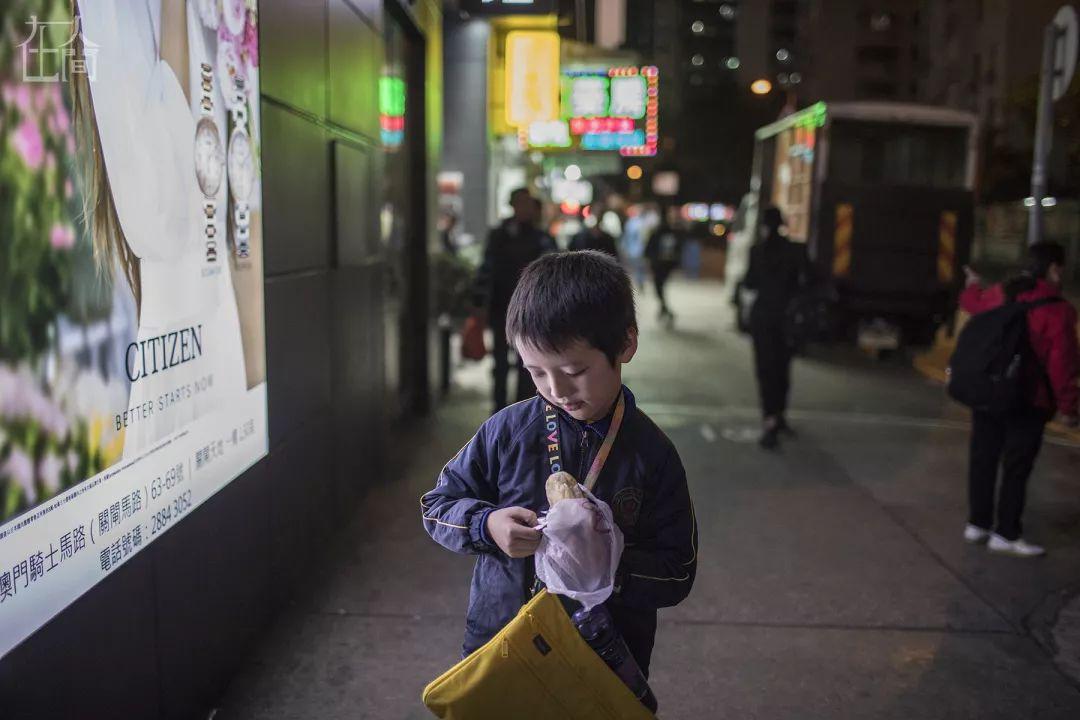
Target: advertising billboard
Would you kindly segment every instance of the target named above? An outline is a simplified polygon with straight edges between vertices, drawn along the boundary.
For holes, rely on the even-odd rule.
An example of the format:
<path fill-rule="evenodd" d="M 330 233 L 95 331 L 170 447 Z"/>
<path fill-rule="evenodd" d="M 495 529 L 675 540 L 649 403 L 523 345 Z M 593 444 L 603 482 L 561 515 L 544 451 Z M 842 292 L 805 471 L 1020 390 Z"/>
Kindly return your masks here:
<path fill-rule="evenodd" d="M 0 46 L 0 300 L 0 655 L 4 654 L 267 453 L 260 160 L 258 18 L 255 1 L 93 0 L 13 0 L 2 13 L 6 41 Z"/>

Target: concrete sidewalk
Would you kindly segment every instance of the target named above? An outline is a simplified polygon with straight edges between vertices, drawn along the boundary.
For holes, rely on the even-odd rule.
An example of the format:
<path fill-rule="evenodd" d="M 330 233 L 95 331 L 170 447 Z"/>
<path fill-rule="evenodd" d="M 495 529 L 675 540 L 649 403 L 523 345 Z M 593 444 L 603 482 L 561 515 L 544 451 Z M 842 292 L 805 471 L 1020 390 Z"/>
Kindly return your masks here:
<path fill-rule="evenodd" d="M 1031 483 L 1026 521 L 1030 537 L 1052 550 L 1044 561 L 997 558 L 960 540 L 965 514 L 966 418 L 934 385 L 901 364 L 876 364 L 856 354 L 834 349 L 796 363 L 793 419 L 801 436 L 772 455 L 755 446 L 756 400 L 748 345 L 731 331 L 718 285 L 684 282 L 672 286 L 672 305 L 679 319 L 673 331 L 656 326 L 651 296 L 641 299 L 642 347 L 624 375 L 642 405 L 673 438 L 686 466 L 700 526 L 699 574 L 695 590 L 682 606 L 662 612 L 651 680 L 665 718 L 1080 718 L 1080 686 L 1065 673 L 1078 670 L 1080 611 L 1070 605 L 1080 579 L 1080 447 L 1063 437 L 1048 442 Z M 391 462 L 393 474 L 372 490 L 350 526 L 343 528 L 321 576 L 299 592 L 297 604 L 276 623 L 224 698 L 217 719 L 427 718 L 418 696 L 425 683 L 456 662 L 472 561 L 437 547 L 420 527 L 417 498 L 432 486 L 438 471 L 487 415 L 482 366 L 461 372 L 454 397 L 407 439 L 414 450 Z M 510 697 L 504 718 L 518 716 Z"/>

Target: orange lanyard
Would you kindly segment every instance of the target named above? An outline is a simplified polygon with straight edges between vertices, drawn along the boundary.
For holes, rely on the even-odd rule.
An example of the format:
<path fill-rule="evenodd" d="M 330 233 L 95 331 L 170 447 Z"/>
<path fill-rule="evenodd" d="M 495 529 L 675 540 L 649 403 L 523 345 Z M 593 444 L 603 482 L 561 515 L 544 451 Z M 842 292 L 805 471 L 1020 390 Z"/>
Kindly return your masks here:
<path fill-rule="evenodd" d="M 625 403 L 623 391 L 621 389 L 609 429 L 583 483 L 587 489 L 591 492 L 610 453 L 621 425 L 625 411 Z M 560 447 L 557 410 L 549 403 L 545 403 L 545 440 L 547 445 L 550 474 L 563 470 Z"/>

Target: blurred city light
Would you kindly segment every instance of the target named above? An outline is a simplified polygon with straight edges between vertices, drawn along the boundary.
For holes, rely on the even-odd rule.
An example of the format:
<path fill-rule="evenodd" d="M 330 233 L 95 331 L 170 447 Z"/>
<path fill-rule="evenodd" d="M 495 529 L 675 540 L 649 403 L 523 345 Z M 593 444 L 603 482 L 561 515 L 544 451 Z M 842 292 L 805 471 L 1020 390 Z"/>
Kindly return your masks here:
<path fill-rule="evenodd" d="M 643 171 L 641 167 L 637 165 L 632 165 L 627 168 L 626 173 L 628 178 L 632 180 L 637 180 L 641 178 L 643 174 Z"/>
<path fill-rule="evenodd" d="M 726 67 L 731 70 L 735 70 L 739 68 L 741 63 L 738 57 L 733 56 L 726 59 Z"/>
<path fill-rule="evenodd" d="M 698 34 L 702 33 L 705 27 L 703 21 L 697 20 L 692 24 L 691 28 L 693 33 Z"/>
<path fill-rule="evenodd" d="M 582 172 L 579 166 L 571 164 L 564 171 L 564 177 L 568 180 L 575 181 L 580 179 L 582 175 Z"/>
<path fill-rule="evenodd" d="M 768 80 L 763 78 L 755 81 L 751 84 L 751 92 L 758 95 L 765 95 L 772 91 L 772 83 Z"/>
<path fill-rule="evenodd" d="M 1041 202 L 1042 207 L 1047 208 L 1056 206 L 1058 202 L 1056 197 L 1044 197 Z M 1026 207 L 1034 207 L 1036 203 L 1034 197 L 1029 196 L 1023 199 L 1023 205 Z"/>

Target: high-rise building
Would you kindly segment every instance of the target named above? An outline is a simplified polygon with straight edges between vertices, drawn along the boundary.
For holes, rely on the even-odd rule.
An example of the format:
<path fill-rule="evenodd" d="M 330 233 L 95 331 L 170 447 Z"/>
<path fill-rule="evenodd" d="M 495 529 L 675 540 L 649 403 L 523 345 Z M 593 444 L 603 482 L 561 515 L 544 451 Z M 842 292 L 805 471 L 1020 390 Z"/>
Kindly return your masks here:
<path fill-rule="evenodd" d="M 878 100 L 910 102 L 919 98 L 921 92 L 918 69 L 924 53 L 921 43 L 924 14 L 921 9 L 922 0 L 869 0 L 858 3 L 847 0 L 809 0 L 804 7 L 808 71 L 803 74 L 799 97 L 802 102 L 824 101 Z"/>
<path fill-rule="evenodd" d="M 1010 108 L 1009 98 L 1025 85 L 1035 88 L 1041 63 L 1042 31 L 1062 3 L 1057 0 L 977 0 L 973 2 L 928 2 L 924 0 L 927 46 L 934 49 L 933 61 L 925 63 L 925 89 L 921 97 L 927 102 L 976 112 L 982 120 L 985 129 L 998 136 L 998 143 L 1023 142 L 1018 135 L 1030 122 L 1019 122 L 1014 108 Z"/>
<path fill-rule="evenodd" d="M 627 0 L 626 45 L 660 68 L 661 141 L 659 163 L 671 166 L 681 174 L 681 199 L 737 202 L 746 188 L 750 170 L 753 129 L 775 118 L 780 106 L 776 99 L 751 96 L 740 49 L 743 8 L 756 7 L 759 3 L 742 0 L 677 0 L 665 3 L 648 0 Z M 782 5 L 792 0 L 769 0 Z"/>

